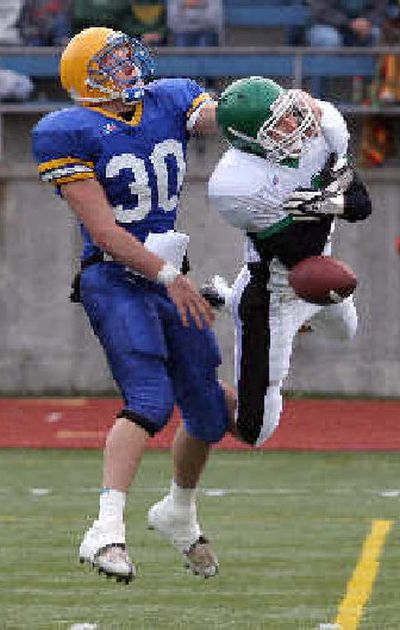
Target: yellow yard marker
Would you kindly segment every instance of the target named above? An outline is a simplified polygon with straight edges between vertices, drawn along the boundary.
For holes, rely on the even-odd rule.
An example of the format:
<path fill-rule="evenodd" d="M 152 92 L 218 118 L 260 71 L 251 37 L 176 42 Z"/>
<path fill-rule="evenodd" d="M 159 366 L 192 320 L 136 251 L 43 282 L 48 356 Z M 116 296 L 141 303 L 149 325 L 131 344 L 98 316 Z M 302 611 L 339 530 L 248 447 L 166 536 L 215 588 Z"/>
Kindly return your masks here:
<path fill-rule="evenodd" d="M 53 405 L 59 408 L 64 406 L 71 407 L 79 407 L 85 405 L 89 399 L 85 398 L 38 398 L 36 399 L 27 399 L 23 400 L 24 404 L 28 404 L 32 406 L 42 406 Z"/>
<path fill-rule="evenodd" d="M 60 430 L 56 432 L 56 439 L 72 439 L 76 438 L 85 439 L 96 439 L 100 437 L 103 438 L 106 434 L 106 430 L 92 430 L 94 431 L 86 430 Z"/>
<path fill-rule="evenodd" d="M 371 531 L 365 540 L 363 546 L 358 563 L 348 584 L 346 594 L 340 605 L 339 610 L 334 626 L 341 630 L 356 630 L 362 615 L 363 609 L 370 596 L 372 589 L 379 567 L 379 558 L 386 538 L 393 524 L 393 521 L 375 520 L 372 523 Z"/>

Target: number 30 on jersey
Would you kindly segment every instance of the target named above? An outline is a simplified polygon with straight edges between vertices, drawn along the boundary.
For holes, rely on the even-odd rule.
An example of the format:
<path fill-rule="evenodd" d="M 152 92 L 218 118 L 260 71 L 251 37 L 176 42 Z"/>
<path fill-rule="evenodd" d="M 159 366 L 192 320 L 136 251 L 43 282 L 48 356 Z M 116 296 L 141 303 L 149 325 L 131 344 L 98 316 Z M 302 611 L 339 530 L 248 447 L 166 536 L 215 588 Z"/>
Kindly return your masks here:
<path fill-rule="evenodd" d="M 122 170 L 130 170 L 133 175 L 133 180 L 126 183 L 132 195 L 138 196 L 136 207 L 125 207 L 121 204 L 114 206 L 113 210 L 117 221 L 121 223 L 129 223 L 143 220 L 150 212 L 152 208 L 152 188 L 156 189 L 158 207 L 167 212 L 173 211 L 177 205 L 179 192 L 182 186 L 186 167 L 182 144 L 172 139 L 168 139 L 156 144 L 150 156 L 150 162 L 155 176 L 149 173 L 145 160 L 130 153 L 125 153 L 113 156 L 106 168 L 106 178 L 113 178 L 118 177 Z M 173 193 L 169 192 L 169 179 L 170 175 L 168 167 L 167 159 L 172 157 L 175 162 L 176 174 L 176 188 Z"/>

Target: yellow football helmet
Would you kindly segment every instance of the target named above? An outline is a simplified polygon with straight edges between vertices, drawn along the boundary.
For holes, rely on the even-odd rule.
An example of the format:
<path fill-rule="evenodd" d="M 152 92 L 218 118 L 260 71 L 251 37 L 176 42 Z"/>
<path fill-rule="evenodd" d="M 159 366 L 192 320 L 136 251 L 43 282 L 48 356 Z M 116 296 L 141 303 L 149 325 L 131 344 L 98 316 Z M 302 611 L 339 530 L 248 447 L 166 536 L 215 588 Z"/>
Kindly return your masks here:
<path fill-rule="evenodd" d="M 144 81 L 152 76 L 154 72 L 154 62 L 147 48 L 139 41 L 123 33 L 104 27 L 92 27 L 83 30 L 71 39 L 62 54 L 60 62 L 60 77 L 62 85 L 74 100 L 82 104 L 93 104 L 118 99 L 126 103 L 135 102 L 143 99 L 144 89 Z"/>

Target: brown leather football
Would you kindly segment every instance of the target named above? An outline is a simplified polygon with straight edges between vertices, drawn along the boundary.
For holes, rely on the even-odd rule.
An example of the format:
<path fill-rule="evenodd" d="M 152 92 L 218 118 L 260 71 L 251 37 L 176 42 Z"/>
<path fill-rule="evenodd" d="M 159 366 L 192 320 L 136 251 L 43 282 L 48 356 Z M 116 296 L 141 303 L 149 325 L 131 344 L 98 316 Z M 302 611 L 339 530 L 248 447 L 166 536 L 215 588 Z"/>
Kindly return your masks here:
<path fill-rule="evenodd" d="M 353 293 L 357 285 L 357 277 L 351 268 L 345 263 L 330 256 L 313 256 L 302 260 L 291 269 L 289 273 L 289 283 L 299 297 L 308 302 L 320 305 L 326 305 L 340 302 Z"/>

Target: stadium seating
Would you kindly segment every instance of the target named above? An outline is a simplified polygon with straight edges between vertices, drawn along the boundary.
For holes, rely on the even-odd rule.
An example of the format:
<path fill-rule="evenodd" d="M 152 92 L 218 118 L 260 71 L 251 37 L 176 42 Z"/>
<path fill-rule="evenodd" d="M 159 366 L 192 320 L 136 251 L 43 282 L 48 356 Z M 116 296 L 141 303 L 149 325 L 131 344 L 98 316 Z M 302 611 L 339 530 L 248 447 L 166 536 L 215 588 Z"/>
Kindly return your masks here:
<path fill-rule="evenodd" d="M 302 26 L 307 22 L 309 15 L 309 8 L 299 0 L 292 2 L 287 2 L 284 4 L 275 0 L 264 1 L 254 0 L 250 3 L 243 0 L 225 0 L 225 22 L 227 26 L 280 26 L 284 27 L 291 26 Z"/>
<path fill-rule="evenodd" d="M 351 77 L 355 75 L 371 80 L 375 75 L 377 57 L 388 50 L 382 48 L 313 49 L 303 47 L 273 46 L 225 47 L 208 49 L 194 48 L 160 48 L 156 53 L 156 68 L 158 76 L 190 76 L 198 78 L 209 78 L 226 77 L 230 79 L 250 74 L 267 75 L 279 79 L 283 78 L 296 87 L 303 86 L 305 81 L 312 85 L 315 97 L 322 96 L 316 92 L 319 77 Z M 302 26 L 308 21 L 309 9 L 301 0 L 294 0 L 283 3 L 276 0 L 225 0 L 225 16 L 226 28 L 235 27 L 247 27 L 250 31 L 254 27 L 278 27 L 285 28 Z M 7 68 L 26 74 L 35 79 L 50 80 L 57 75 L 60 50 L 50 48 L 38 48 L 0 47 L 0 67 Z M 351 104 L 354 112 L 365 111 L 360 104 Z M 349 98 L 343 97 L 338 105 L 349 107 Z"/>
<path fill-rule="evenodd" d="M 296 47 L 222 47 L 209 49 L 193 48 L 160 48 L 156 53 L 156 66 L 158 76 L 229 77 L 239 77 L 254 74 L 291 78 L 295 86 L 300 86 L 305 78 L 316 76 L 356 76 L 373 77 L 375 72 L 376 58 L 383 49 L 369 49 L 361 48 L 325 50 Z M 51 78 L 57 76 L 60 50 L 52 48 L 40 48 L 0 47 L 0 67 L 20 72 L 34 78 Z"/>

